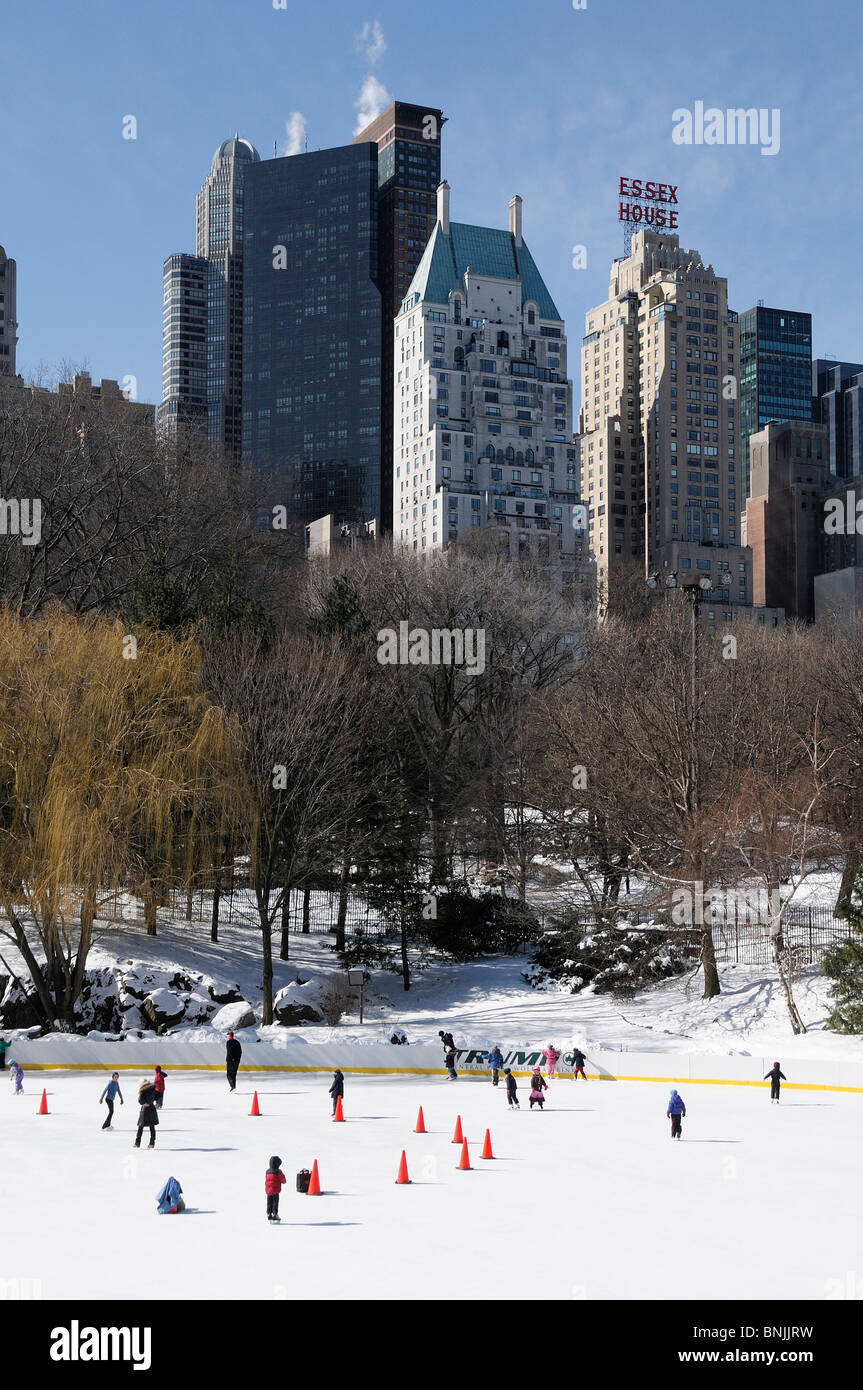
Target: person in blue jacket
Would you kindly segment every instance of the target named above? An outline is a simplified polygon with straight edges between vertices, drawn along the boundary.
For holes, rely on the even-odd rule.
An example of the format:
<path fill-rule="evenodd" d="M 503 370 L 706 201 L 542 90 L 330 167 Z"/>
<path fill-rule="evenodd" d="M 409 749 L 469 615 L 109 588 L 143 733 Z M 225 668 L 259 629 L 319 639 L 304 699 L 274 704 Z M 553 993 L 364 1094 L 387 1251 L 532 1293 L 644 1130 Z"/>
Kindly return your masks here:
<path fill-rule="evenodd" d="M 119 1096 L 120 1105 L 124 1104 L 119 1082 L 119 1074 L 114 1071 L 100 1098 L 100 1104 L 106 1101 L 108 1109 L 107 1118 L 102 1126 L 103 1130 L 112 1128 L 112 1124 L 115 1098 Z"/>
<path fill-rule="evenodd" d="M 499 1083 L 499 1071 L 503 1069 L 504 1061 L 503 1056 L 497 1043 L 487 1055 L 488 1064 L 492 1071 L 492 1084 L 496 1087 Z"/>
<path fill-rule="evenodd" d="M 671 1118 L 671 1138 L 680 1140 L 682 1131 L 682 1119 L 687 1112 L 682 1098 L 676 1090 L 671 1090 L 666 1116 Z"/>
<path fill-rule="evenodd" d="M 176 1177 L 170 1176 L 157 1196 L 158 1214 L 175 1214 L 185 1210 L 185 1203 L 182 1196 L 182 1188 Z"/>

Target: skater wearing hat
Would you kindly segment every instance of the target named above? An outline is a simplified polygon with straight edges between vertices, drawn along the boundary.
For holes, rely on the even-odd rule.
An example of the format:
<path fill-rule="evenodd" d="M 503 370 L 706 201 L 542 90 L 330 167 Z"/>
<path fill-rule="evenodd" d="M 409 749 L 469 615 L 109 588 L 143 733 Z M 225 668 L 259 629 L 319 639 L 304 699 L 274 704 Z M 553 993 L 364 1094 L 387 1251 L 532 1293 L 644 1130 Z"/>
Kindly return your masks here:
<path fill-rule="evenodd" d="M 274 1222 L 281 1222 L 278 1214 L 280 1190 L 286 1182 L 285 1174 L 281 1170 L 281 1157 L 272 1155 L 265 1176 L 265 1190 L 267 1198 L 267 1220 Z"/>
<path fill-rule="evenodd" d="M 541 1071 L 539 1066 L 535 1066 L 532 1071 L 531 1084 L 531 1089 L 529 1097 L 529 1104 L 531 1111 L 536 1103 L 541 1111 L 544 1106 L 544 1100 L 543 1091 L 548 1089 L 547 1082 L 542 1076 Z"/>
<path fill-rule="evenodd" d="M 586 1079 L 584 1070 L 585 1060 L 585 1055 L 577 1048 L 573 1048 L 573 1080 L 577 1080 L 578 1076 L 581 1075 L 582 1079 Z"/>
<path fill-rule="evenodd" d="M 504 1060 L 498 1044 L 496 1044 L 488 1054 L 487 1060 L 492 1073 L 492 1084 L 496 1087 L 499 1083 L 499 1073 L 503 1066 Z"/>
<path fill-rule="evenodd" d="M 137 1132 L 133 1147 L 140 1148 L 142 1134 L 145 1127 L 150 1129 L 150 1141 L 148 1148 L 155 1148 L 155 1128 L 159 1123 L 159 1116 L 156 1104 L 156 1092 L 154 1084 L 151 1080 L 145 1078 L 140 1082 L 138 1090 L 138 1099 L 140 1107 Z"/>
<path fill-rule="evenodd" d="M 546 1074 L 550 1080 L 554 1075 L 557 1062 L 560 1058 L 561 1054 L 554 1046 L 553 1044 L 549 1044 L 543 1054 L 546 1064 Z"/>
<path fill-rule="evenodd" d="M 780 1068 L 780 1063 L 776 1061 L 771 1069 L 764 1077 L 765 1080 L 770 1079 L 771 1083 L 771 1088 L 770 1093 L 771 1103 L 779 1103 L 780 1095 L 780 1081 L 788 1079 L 784 1075 Z"/>
<path fill-rule="evenodd" d="M 241 1044 L 235 1039 L 232 1031 L 228 1031 L 226 1046 L 226 1071 L 229 1088 L 232 1092 L 236 1090 L 236 1080 L 242 1054 Z"/>
<path fill-rule="evenodd" d="M 517 1084 L 516 1079 L 510 1068 L 506 1067 L 504 1070 L 508 1107 L 520 1108 L 517 1096 Z"/>
<path fill-rule="evenodd" d="M 682 1119 L 686 1113 L 685 1103 L 676 1090 L 671 1090 L 667 1113 L 667 1118 L 671 1118 L 671 1138 L 680 1140 L 682 1132 Z"/>

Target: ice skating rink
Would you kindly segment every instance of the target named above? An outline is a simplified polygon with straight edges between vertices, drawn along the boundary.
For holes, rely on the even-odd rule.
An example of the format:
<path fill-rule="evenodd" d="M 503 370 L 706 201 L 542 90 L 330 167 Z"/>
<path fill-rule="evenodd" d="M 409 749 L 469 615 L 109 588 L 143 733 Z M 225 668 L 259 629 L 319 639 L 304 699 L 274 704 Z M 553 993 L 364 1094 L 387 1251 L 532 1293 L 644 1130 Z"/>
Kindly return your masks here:
<path fill-rule="evenodd" d="M 345 1076 L 345 1124 L 332 1123 L 328 1075 L 241 1074 L 236 1094 L 229 1094 L 223 1075 L 171 1072 L 155 1150 L 133 1150 L 138 1072 L 120 1073 L 126 1107 L 116 1106 L 114 1130 L 99 1130 L 107 1111 L 97 1101 L 109 1075 L 29 1071 L 23 1096 L 14 1097 L 6 1075 L 0 1088 L 0 1278 L 3 1289 L 32 1288 L 43 1298 L 382 1299 L 457 1298 L 533 1299 L 828 1298 L 863 1271 L 860 1164 L 863 1135 L 863 1095 L 784 1089 L 780 1106 L 770 1105 L 768 1088 L 677 1084 L 687 1106 L 682 1143 L 670 1141 L 666 1083 L 552 1080 L 545 1112 L 528 1111 L 526 1080 L 519 1078 L 520 1113 L 508 1112 L 504 1089 L 487 1081 Z M 278 1228 L 267 1223 L 263 1176 L 270 1154 L 280 1154 L 286 1176 Z M 189 1212 L 159 1217 L 154 1196 L 170 1174 L 180 1179 Z M 295 1172 L 318 1159 L 323 1196 L 301 1196 L 295 1192 Z M 474 1171 L 456 1171 L 460 1149 L 450 1141 L 460 1113 Z M 412 1184 L 394 1183 L 404 1147 Z M 479 1158 L 485 1128 L 490 1128 L 495 1160 Z M 429 1133 L 413 1133 L 420 1104 Z M 51 1113 L 36 1114 L 43 1084 Z M 255 1087 L 263 1115 L 248 1115 Z"/>

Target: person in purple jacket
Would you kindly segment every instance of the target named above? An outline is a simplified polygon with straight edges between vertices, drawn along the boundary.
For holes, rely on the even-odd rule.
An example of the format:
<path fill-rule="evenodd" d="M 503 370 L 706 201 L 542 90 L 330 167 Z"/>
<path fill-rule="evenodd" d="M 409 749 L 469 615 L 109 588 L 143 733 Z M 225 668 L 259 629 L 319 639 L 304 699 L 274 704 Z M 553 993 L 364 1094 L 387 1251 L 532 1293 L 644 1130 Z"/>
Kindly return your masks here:
<path fill-rule="evenodd" d="M 687 1112 L 682 1098 L 676 1090 L 671 1090 L 667 1111 L 667 1118 L 671 1119 L 671 1138 L 680 1140 L 682 1132 L 682 1119 Z"/>

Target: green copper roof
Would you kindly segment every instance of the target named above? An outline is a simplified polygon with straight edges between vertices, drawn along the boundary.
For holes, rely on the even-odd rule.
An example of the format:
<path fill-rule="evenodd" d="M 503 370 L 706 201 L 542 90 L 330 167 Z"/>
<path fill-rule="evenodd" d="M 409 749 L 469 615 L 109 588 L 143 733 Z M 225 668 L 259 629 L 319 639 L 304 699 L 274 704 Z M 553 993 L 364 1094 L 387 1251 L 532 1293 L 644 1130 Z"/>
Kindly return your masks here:
<path fill-rule="evenodd" d="M 511 232 L 456 223 L 450 223 L 450 234 L 445 237 L 438 222 L 421 259 L 405 298 L 419 294 L 420 300 L 445 305 L 452 290 L 457 288 L 464 289 L 464 275 L 469 265 L 472 275 L 506 279 L 521 278 L 523 303 L 529 299 L 538 303 L 540 317 L 560 321 L 561 317 L 525 243 L 517 248 Z"/>

